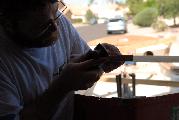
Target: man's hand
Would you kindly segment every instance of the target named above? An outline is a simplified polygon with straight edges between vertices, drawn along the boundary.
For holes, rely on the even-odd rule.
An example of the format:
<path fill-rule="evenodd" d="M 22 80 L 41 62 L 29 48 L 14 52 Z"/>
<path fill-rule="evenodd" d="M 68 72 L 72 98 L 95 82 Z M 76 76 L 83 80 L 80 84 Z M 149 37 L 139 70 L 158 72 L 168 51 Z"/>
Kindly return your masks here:
<path fill-rule="evenodd" d="M 108 60 L 110 61 L 105 62 L 102 67 L 105 73 L 111 72 L 113 70 L 124 64 L 124 61 L 112 61 Z M 105 48 L 108 54 L 108 56 L 116 56 L 121 55 L 120 51 L 119 50 L 116 46 L 106 43 L 102 43 L 101 45 Z"/>
<path fill-rule="evenodd" d="M 99 67 L 98 66 L 106 61 L 106 59 L 100 58 L 102 59 L 94 60 L 92 59 L 81 62 L 75 63 L 71 63 L 64 65 L 64 66 L 60 74 L 60 80 L 63 80 L 63 84 L 65 83 L 67 89 L 72 90 L 82 90 L 86 89 L 90 87 L 97 81 L 98 81 L 103 73 L 103 70 Z"/>
<path fill-rule="evenodd" d="M 124 61 L 114 61 L 110 59 L 107 58 L 110 56 L 120 56 L 121 54 L 118 48 L 113 45 L 106 43 L 101 43 L 103 44 L 99 44 L 94 51 L 91 50 L 86 53 L 87 54 L 81 55 L 74 55 L 77 56 L 73 58 L 71 62 L 80 62 L 91 59 L 99 59 L 103 57 L 106 58 L 106 63 L 105 61 L 102 65 L 101 63 L 100 65 L 105 73 L 111 72 L 113 70 L 124 64 Z M 101 50 L 102 49 L 104 50 Z"/>

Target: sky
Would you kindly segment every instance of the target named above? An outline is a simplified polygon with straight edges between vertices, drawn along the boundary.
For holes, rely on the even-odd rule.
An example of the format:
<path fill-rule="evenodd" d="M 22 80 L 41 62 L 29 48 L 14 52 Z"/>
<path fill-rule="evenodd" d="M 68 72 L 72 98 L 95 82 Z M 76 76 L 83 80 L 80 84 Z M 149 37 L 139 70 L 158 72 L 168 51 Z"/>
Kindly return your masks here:
<path fill-rule="evenodd" d="M 79 5 L 79 4 L 83 6 L 89 4 L 87 3 L 91 0 L 64 0 L 64 2 L 70 4 Z M 118 1 L 125 1 L 123 0 L 115 0 Z M 102 1 L 103 0 L 101 0 L 101 1 Z"/>

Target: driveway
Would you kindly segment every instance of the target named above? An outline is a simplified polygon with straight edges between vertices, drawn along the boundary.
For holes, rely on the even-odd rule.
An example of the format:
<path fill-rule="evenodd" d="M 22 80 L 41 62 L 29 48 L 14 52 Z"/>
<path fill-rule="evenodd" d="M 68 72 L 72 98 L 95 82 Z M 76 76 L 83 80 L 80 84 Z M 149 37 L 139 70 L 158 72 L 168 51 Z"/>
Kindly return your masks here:
<path fill-rule="evenodd" d="M 100 38 L 107 36 L 108 36 L 106 33 L 106 24 L 98 24 L 94 25 L 87 25 L 81 26 L 83 25 L 77 26 L 76 27 L 76 28 L 79 33 L 84 40 L 88 42 L 89 41 Z"/>
<path fill-rule="evenodd" d="M 103 24 L 87 25 L 88 24 L 80 25 L 73 25 L 75 26 L 77 30 L 80 34 L 83 39 L 88 42 L 96 39 L 105 37 L 110 36 L 123 35 L 125 34 L 113 34 L 108 35 L 107 32 L 106 28 L 106 24 L 105 23 Z M 152 28 L 149 27 L 143 28 L 136 26 L 131 23 L 128 23 L 127 27 L 128 31 L 127 35 L 128 34 L 137 35 L 143 35 L 150 36 L 151 34 L 155 34 L 155 33 Z"/>
<path fill-rule="evenodd" d="M 82 38 L 88 42 L 90 41 L 104 37 L 110 36 L 121 35 L 125 35 L 123 34 L 118 34 L 108 35 L 106 31 L 106 24 L 104 23 L 105 24 L 88 25 L 75 25 L 75 27 L 82 37 Z M 170 36 L 176 36 L 178 35 L 179 37 L 179 28 L 170 28 L 167 30 L 163 32 L 156 32 L 150 27 L 140 27 L 135 25 L 131 23 L 127 23 L 129 24 L 127 26 L 128 30 L 127 36 L 128 34 L 131 35 L 137 35 L 148 36 L 164 38 Z"/>

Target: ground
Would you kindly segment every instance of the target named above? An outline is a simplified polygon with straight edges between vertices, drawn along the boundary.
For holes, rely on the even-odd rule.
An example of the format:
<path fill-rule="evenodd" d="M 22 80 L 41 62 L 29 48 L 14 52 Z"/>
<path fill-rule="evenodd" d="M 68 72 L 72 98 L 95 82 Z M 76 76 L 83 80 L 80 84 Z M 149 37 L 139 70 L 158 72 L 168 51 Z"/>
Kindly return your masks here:
<path fill-rule="evenodd" d="M 162 38 L 146 36 L 138 35 L 116 35 L 114 36 L 109 36 L 101 38 L 91 41 L 88 42 L 88 45 L 91 46 L 95 46 L 99 43 L 109 43 L 114 45 L 118 47 L 120 51 L 124 54 L 130 54 L 130 51 L 136 51 L 136 49 L 142 48 L 150 46 L 158 45 L 162 44 L 164 45 L 168 45 L 176 39 L 174 38 L 176 37 L 172 36 L 169 38 L 164 39 Z"/>

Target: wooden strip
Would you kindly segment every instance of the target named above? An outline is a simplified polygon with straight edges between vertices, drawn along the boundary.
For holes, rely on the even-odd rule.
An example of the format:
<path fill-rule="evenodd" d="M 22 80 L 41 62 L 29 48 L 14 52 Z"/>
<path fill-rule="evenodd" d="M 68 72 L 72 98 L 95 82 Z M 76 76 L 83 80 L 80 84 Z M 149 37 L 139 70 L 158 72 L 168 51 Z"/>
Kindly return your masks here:
<path fill-rule="evenodd" d="M 142 62 L 179 62 L 179 56 L 139 56 L 125 55 L 120 55 L 118 56 L 110 56 L 110 59 L 115 62 L 122 61 L 127 61 Z"/>
<path fill-rule="evenodd" d="M 179 56 L 133 56 L 133 61 L 138 62 L 179 62 Z"/>
<path fill-rule="evenodd" d="M 157 80 L 152 80 L 140 79 L 136 79 L 136 84 L 152 85 L 161 86 L 166 86 L 175 87 L 179 87 L 179 81 L 173 81 L 175 80 L 171 81 Z M 109 78 L 109 77 L 105 79 L 104 82 L 116 82 L 114 77 L 112 78 L 113 77 Z M 122 79 L 122 83 L 127 83 L 132 84 L 132 79 Z"/>

